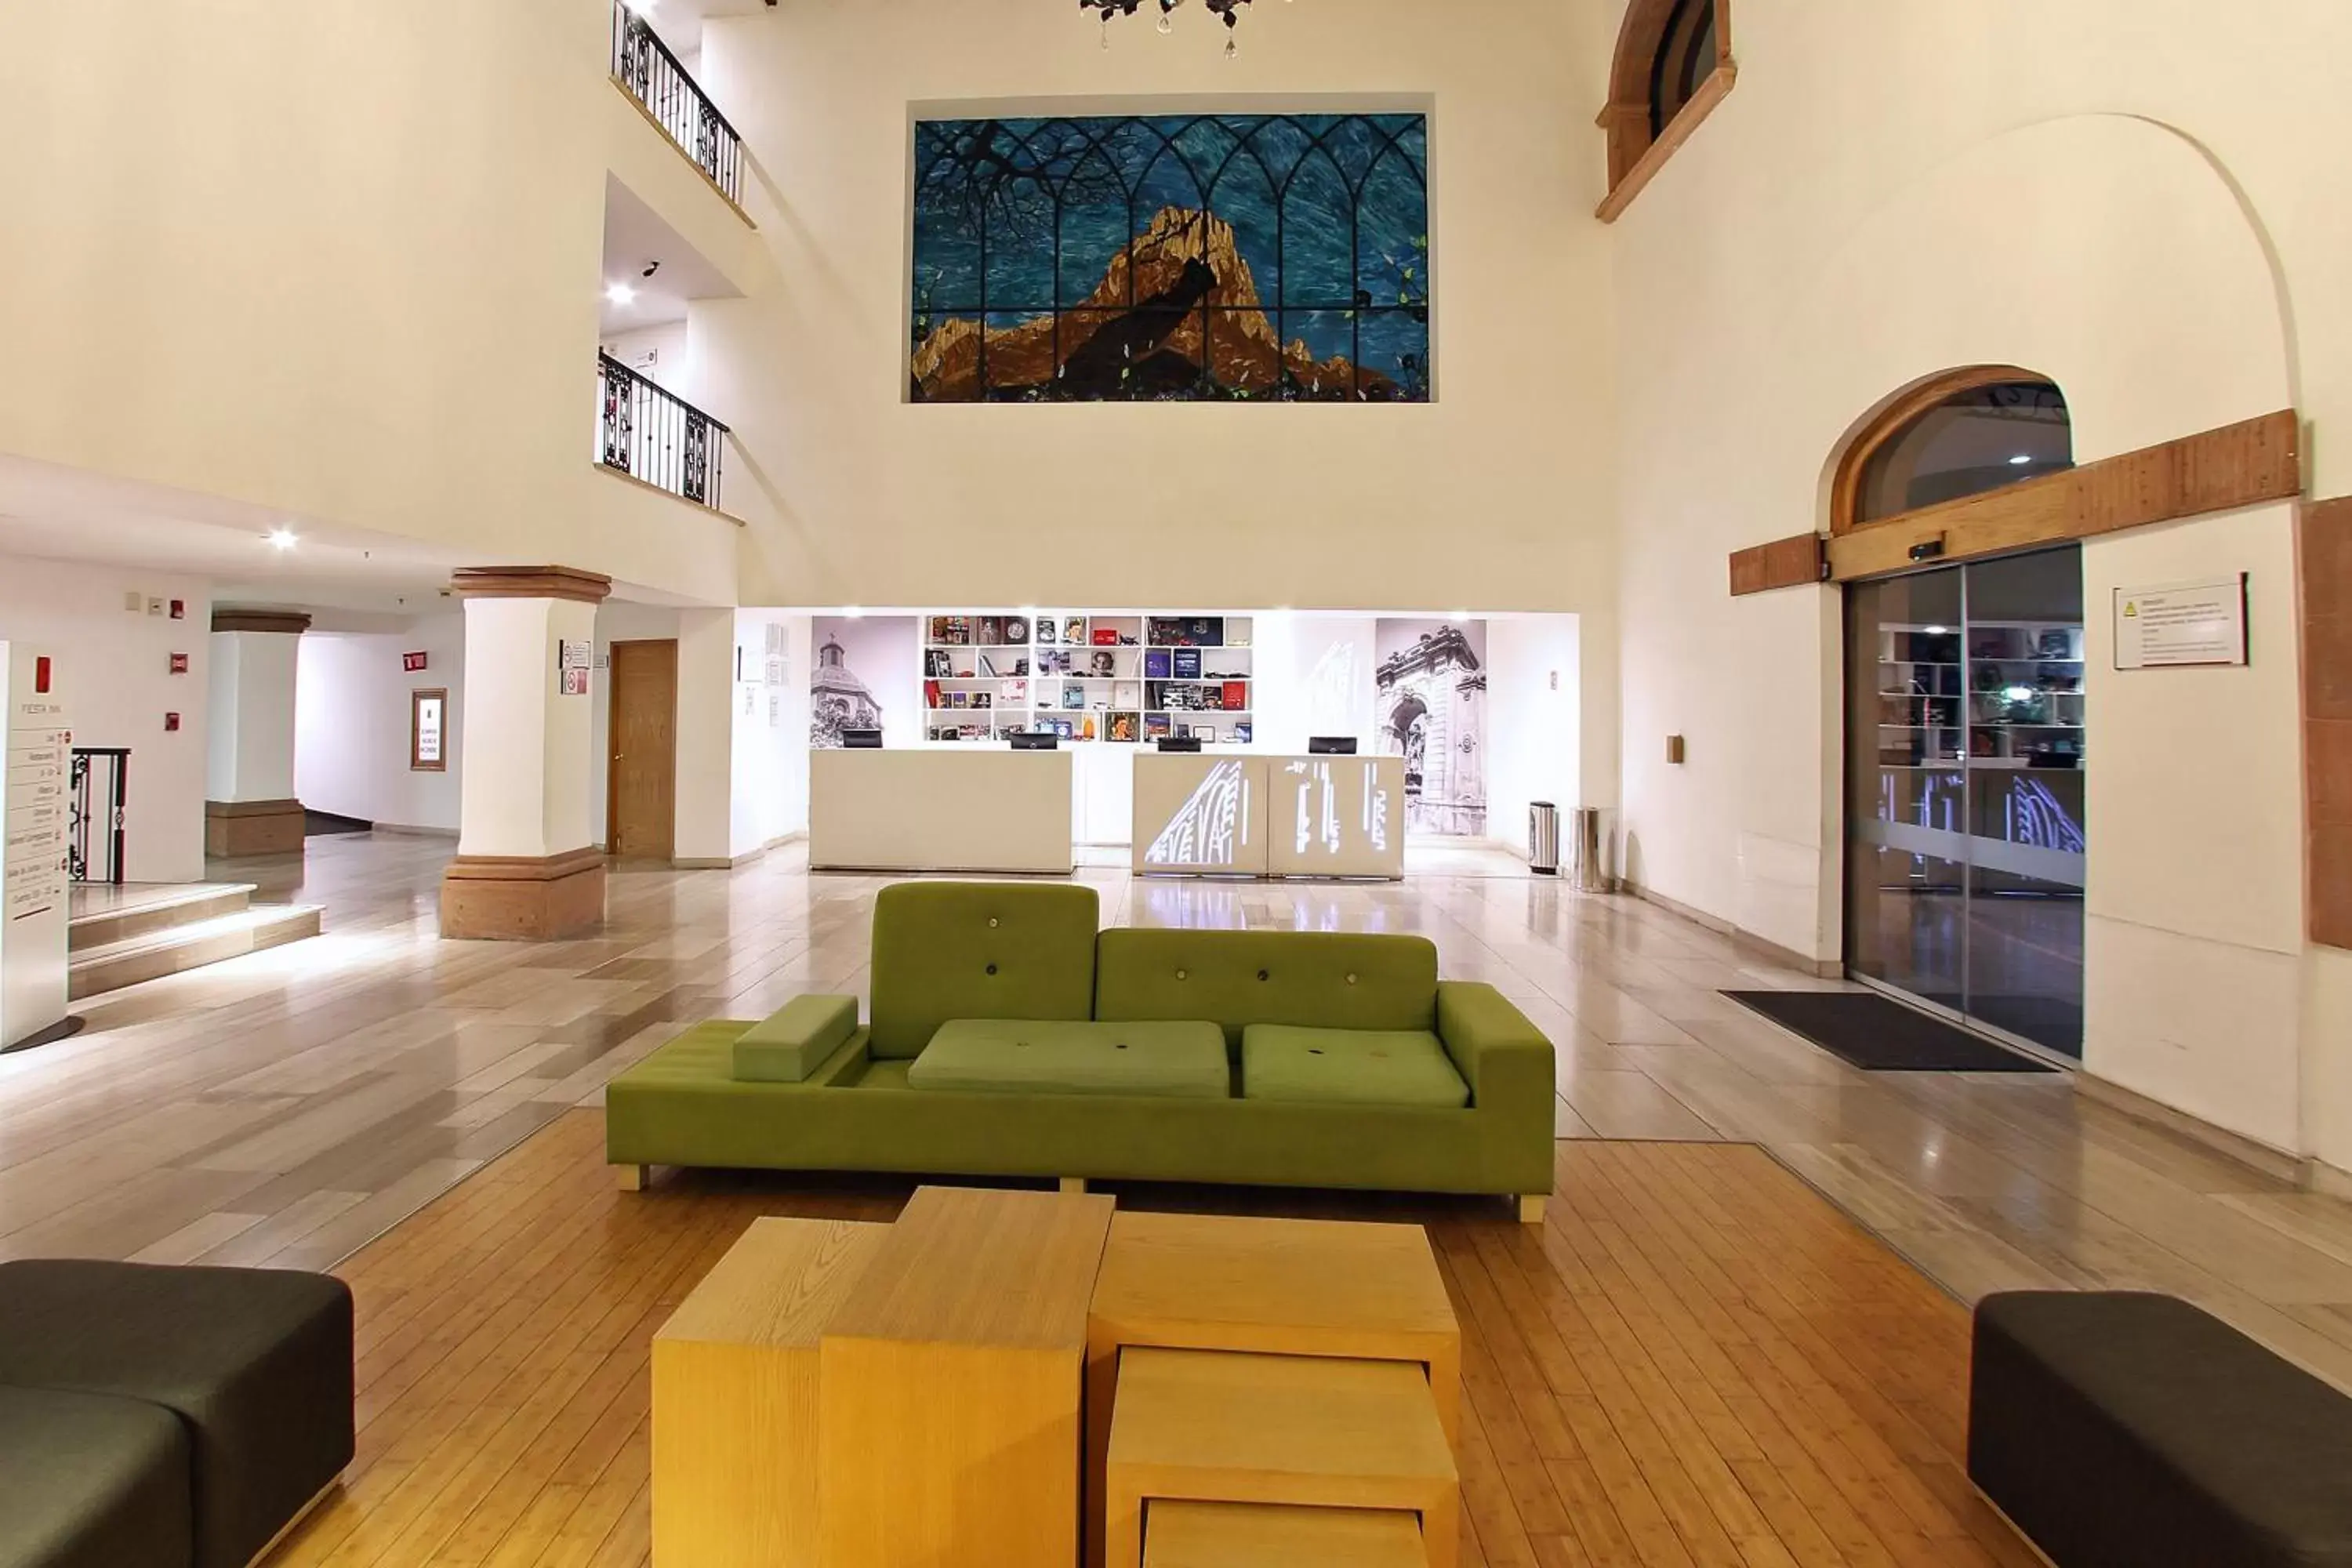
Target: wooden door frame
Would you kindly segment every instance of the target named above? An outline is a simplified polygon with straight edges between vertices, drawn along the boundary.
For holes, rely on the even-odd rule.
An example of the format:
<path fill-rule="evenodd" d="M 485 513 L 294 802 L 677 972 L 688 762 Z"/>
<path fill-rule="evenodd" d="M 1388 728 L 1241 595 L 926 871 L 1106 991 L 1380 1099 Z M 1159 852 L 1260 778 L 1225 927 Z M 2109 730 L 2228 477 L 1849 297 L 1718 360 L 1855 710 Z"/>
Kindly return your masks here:
<path fill-rule="evenodd" d="M 665 849 L 656 858 L 673 858 L 676 852 L 677 702 L 677 637 L 616 639 L 609 644 L 606 690 L 607 716 L 605 852 L 610 856 L 620 856 L 617 816 L 620 713 L 618 700 L 621 689 L 619 668 L 625 648 L 662 646 L 669 648 L 670 734 L 671 819 L 664 831 Z"/>

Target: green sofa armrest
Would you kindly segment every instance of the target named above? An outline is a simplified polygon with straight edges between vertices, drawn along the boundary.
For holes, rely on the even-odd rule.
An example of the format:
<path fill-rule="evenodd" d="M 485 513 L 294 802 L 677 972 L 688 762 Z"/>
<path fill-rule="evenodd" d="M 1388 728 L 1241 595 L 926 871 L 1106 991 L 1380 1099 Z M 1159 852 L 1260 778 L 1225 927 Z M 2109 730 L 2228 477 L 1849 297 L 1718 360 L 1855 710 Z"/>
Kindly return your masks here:
<path fill-rule="evenodd" d="M 1473 1108 L 1539 1118 L 1547 1142 L 1551 1137 L 1556 1090 L 1554 1047 L 1531 1021 L 1489 984 L 1443 980 L 1437 985 L 1437 1033 L 1471 1090 Z"/>
<path fill-rule="evenodd" d="M 732 1049 L 732 1078 L 744 1082 L 800 1082 L 805 1080 L 856 1031 L 858 1002 L 855 995 L 803 994 L 737 1037 Z"/>

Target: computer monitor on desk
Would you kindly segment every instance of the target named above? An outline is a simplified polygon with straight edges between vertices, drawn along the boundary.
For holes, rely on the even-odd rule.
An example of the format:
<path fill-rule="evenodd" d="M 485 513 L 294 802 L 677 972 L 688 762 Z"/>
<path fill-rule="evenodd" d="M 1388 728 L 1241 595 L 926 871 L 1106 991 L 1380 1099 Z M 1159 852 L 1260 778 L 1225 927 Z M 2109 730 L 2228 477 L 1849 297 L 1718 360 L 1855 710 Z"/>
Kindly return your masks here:
<path fill-rule="evenodd" d="M 1352 755 L 1358 752 L 1358 742 L 1355 736 L 1315 736 L 1308 739 L 1307 749 L 1310 755 Z"/>
<path fill-rule="evenodd" d="M 883 749 L 883 731 L 877 728 L 845 728 L 841 731 L 843 746 L 846 749 Z"/>
<path fill-rule="evenodd" d="M 1202 742 L 1198 736 L 1169 736 L 1158 738 L 1156 744 L 1160 752 L 1199 752 L 1202 748 Z"/>
<path fill-rule="evenodd" d="M 1058 748 L 1058 733 L 1050 731 L 1015 731 L 1010 737 L 1012 749 L 1021 751 L 1051 751 Z"/>

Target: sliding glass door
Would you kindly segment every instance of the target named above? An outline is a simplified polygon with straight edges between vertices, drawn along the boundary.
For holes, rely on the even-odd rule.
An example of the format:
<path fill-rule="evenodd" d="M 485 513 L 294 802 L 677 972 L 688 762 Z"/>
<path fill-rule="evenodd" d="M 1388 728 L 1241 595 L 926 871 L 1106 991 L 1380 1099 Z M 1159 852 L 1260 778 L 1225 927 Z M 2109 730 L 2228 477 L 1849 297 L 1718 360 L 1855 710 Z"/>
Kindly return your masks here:
<path fill-rule="evenodd" d="M 2081 1054 L 2085 732 L 2080 549 L 2071 546 L 1849 585 L 1847 592 L 1847 746 L 1846 944 L 1849 973 L 2069 1057 Z"/>

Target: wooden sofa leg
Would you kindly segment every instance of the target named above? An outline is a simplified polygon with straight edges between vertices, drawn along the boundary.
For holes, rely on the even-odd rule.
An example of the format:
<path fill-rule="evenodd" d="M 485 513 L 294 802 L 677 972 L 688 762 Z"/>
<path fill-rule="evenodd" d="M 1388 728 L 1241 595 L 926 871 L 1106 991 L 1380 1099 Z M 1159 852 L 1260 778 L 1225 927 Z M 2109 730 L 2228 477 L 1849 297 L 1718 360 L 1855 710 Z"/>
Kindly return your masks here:
<path fill-rule="evenodd" d="M 1547 1200 L 1546 1194 L 1524 1194 L 1517 1198 L 1517 1216 L 1521 1223 L 1530 1225 L 1540 1225 L 1543 1219 Z"/>
<path fill-rule="evenodd" d="M 1086 1178 L 1080 1177 L 1064 1176 L 1059 1179 L 1059 1192 L 1065 1194 L 1084 1194 L 1087 1190 Z"/>
<path fill-rule="evenodd" d="M 618 1189 L 625 1192 L 637 1192 L 645 1190 L 652 1181 L 652 1168 L 646 1164 L 625 1163 L 613 1166 Z"/>

